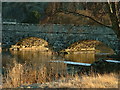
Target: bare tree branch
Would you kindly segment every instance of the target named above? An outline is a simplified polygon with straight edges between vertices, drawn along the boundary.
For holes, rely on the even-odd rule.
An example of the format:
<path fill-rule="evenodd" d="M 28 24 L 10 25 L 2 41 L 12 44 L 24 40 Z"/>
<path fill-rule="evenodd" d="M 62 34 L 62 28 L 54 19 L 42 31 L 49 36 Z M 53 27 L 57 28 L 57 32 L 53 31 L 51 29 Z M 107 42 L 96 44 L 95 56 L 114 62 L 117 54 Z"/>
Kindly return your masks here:
<path fill-rule="evenodd" d="M 72 14 L 76 16 L 82 16 L 88 18 L 101 25 L 109 28 L 113 28 L 111 27 L 106 25 L 96 20 L 89 16 L 75 12 L 63 11 L 56 11 L 58 12 L 62 12 L 66 14 Z"/>
<path fill-rule="evenodd" d="M 119 28 L 119 21 L 116 14 L 116 8 L 115 8 L 115 3 L 114 2 L 108 3 L 106 2 L 106 7 L 108 11 L 108 13 L 112 24 L 112 28 L 117 35 L 117 36 L 120 39 L 120 28 Z M 113 12 L 111 12 L 111 9 L 112 9 Z M 112 8 L 110 9 L 110 8 Z"/>

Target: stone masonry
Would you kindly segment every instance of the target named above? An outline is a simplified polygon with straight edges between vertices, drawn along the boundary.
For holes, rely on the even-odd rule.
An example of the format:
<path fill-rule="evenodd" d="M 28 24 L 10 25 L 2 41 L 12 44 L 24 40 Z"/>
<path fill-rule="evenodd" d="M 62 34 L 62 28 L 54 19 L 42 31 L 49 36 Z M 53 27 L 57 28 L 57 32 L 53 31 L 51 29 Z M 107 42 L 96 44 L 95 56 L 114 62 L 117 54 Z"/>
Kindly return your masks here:
<path fill-rule="evenodd" d="M 20 40 L 27 37 L 36 37 L 41 38 L 45 40 L 49 43 L 50 47 L 51 45 L 55 51 L 58 51 L 66 48 L 72 44 L 78 41 L 83 40 L 97 40 L 102 42 L 111 48 L 117 53 L 119 51 L 118 47 L 119 43 L 116 35 L 111 28 L 109 28 L 102 26 L 83 26 L 65 25 L 54 24 L 48 25 L 40 25 L 30 24 L 26 24 L 20 23 L 22 24 L 3 24 L 2 27 L 2 47 L 10 47 L 10 46 L 15 44 Z"/>

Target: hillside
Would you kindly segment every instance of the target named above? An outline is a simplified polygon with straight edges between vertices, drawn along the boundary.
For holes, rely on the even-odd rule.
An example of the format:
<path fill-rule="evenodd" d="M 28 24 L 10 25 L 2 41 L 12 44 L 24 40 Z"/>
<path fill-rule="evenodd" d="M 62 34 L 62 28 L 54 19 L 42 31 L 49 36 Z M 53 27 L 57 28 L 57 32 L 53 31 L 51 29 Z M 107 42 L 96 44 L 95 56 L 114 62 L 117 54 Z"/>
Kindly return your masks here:
<path fill-rule="evenodd" d="M 102 22 L 104 24 L 108 25 L 110 24 L 110 20 L 108 15 L 106 12 L 105 14 L 104 7 L 105 9 L 104 5 L 97 3 L 72 3 L 54 2 L 49 3 L 45 2 L 16 2 L 18 3 L 10 2 L 6 2 L 2 3 L 2 14 L 3 20 L 12 19 L 16 19 L 17 22 L 28 23 L 46 24 L 69 24 L 86 25 L 98 25 L 97 23 L 90 19 L 83 16 L 77 16 L 70 14 L 65 14 L 64 11 L 72 12 L 76 12 L 82 14 L 86 16 L 89 16 L 98 21 Z M 103 9 L 100 8 L 103 7 Z M 61 11 L 63 12 L 58 12 Z"/>

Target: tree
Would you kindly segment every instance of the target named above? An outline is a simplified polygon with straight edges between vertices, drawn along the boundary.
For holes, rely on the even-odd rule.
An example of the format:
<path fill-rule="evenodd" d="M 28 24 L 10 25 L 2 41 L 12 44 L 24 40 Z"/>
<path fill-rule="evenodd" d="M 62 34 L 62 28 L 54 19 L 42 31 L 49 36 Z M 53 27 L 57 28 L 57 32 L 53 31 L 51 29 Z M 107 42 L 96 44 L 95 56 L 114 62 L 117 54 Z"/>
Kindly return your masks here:
<path fill-rule="evenodd" d="M 26 23 L 31 23 L 38 24 L 40 19 L 40 15 L 41 16 L 39 12 L 34 10 L 35 11 L 29 12 L 29 13 L 28 17 L 22 22 Z"/>
<path fill-rule="evenodd" d="M 101 8 L 104 4 L 105 6 L 104 10 L 105 8 L 104 12 L 105 11 L 104 13 L 102 10 L 103 15 L 105 15 L 105 13 L 109 15 L 110 20 L 111 24 L 110 26 L 106 25 L 98 20 L 97 20 L 90 16 L 79 13 L 75 11 L 67 10 L 63 10 L 63 9 L 59 11 L 58 11 L 55 13 L 59 12 L 63 12 L 67 14 L 71 14 L 77 16 L 82 16 L 90 19 L 95 22 L 99 24 L 113 29 L 120 41 L 120 29 L 119 25 L 120 21 L 119 22 L 120 16 L 119 17 L 120 13 L 120 6 L 119 8 L 120 4 L 119 6 L 120 2 L 106 2 L 104 3 L 90 3 L 86 4 L 86 8 L 85 6 L 86 10 L 91 8 L 92 6 L 92 9 L 91 9 L 94 13 L 95 14 L 97 15 L 96 16 L 98 16 L 98 14 L 97 14 L 96 14 L 96 10 L 97 12 L 99 10 L 100 12 L 100 9 L 103 9 Z M 75 4 L 74 2 L 73 5 Z M 83 4 L 85 4 L 84 2 Z"/>
<path fill-rule="evenodd" d="M 112 27 L 112 28 L 116 34 L 119 40 L 118 42 L 120 42 L 120 29 L 119 24 L 120 20 L 119 22 L 120 16 L 119 18 L 120 13 L 119 8 L 120 10 L 119 6 L 120 2 L 115 3 L 117 2 L 107 2 L 106 5 L 110 19 L 111 19 Z M 118 49 L 119 49 L 118 53 L 118 57 L 120 57 L 120 44 L 118 44 Z"/>
<path fill-rule="evenodd" d="M 71 6 L 75 6 L 75 10 L 74 11 L 74 7 L 71 9 L 73 10 L 68 10 L 65 8 L 63 8 L 68 6 L 64 5 L 64 3 L 59 3 L 59 10 L 57 6 L 57 9 L 54 8 L 54 14 L 57 13 L 62 12 L 66 14 L 71 14 L 77 16 L 82 16 L 88 18 L 97 23 L 106 27 L 110 28 L 114 29 L 113 30 L 116 34 L 119 40 L 120 40 L 120 29 L 119 25 L 120 21 L 119 22 L 120 16 L 119 17 L 120 13 L 120 4 L 119 6 L 120 2 L 107 2 L 103 3 L 92 3 L 88 4 L 92 6 L 91 7 L 86 5 L 89 5 L 86 3 L 82 3 L 85 4 L 86 7 L 85 8 L 86 10 L 92 7 L 93 9 L 90 10 L 99 10 L 99 11 L 104 8 L 101 8 L 102 4 L 103 5 L 106 7 L 103 9 L 106 9 L 102 11 L 103 15 L 108 14 L 110 19 L 111 25 L 107 25 L 102 22 L 101 22 L 98 20 L 97 20 L 93 17 L 86 15 L 85 14 L 76 12 L 77 11 L 76 8 L 78 6 L 74 5 L 77 3 L 73 3 L 73 5 Z M 95 12 L 97 11 L 93 11 L 94 15 L 95 13 L 97 17 L 99 15 Z M 118 47 L 120 50 L 119 44 Z M 119 55 L 120 53 L 120 52 L 118 53 Z M 62 10 L 61 8 L 62 5 Z"/>
<path fill-rule="evenodd" d="M 111 20 L 112 26 L 112 28 L 117 35 L 120 40 L 120 33 L 119 20 L 119 15 L 118 17 L 119 13 L 118 15 L 119 11 L 117 10 L 119 10 L 118 5 L 120 3 L 112 2 L 107 2 L 106 5 L 109 16 Z"/>

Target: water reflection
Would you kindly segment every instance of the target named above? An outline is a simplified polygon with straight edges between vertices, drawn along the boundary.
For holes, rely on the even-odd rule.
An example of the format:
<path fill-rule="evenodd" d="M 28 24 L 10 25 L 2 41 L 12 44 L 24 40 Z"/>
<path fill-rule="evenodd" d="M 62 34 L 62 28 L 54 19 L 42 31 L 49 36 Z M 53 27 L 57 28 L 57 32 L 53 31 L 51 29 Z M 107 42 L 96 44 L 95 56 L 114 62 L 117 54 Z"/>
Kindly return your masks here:
<path fill-rule="evenodd" d="M 95 55 L 95 53 L 90 52 L 92 53 L 86 51 L 84 52 L 83 52 L 75 54 L 69 54 L 65 55 L 65 58 L 70 61 L 78 62 L 85 63 L 92 63 L 96 60 Z"/>
<path fill-rule="evenodd" d="M 86 63 L 90 63 L 90 64 L 94 62 L 94 61 L 104 57 L 106 57 L 106 55 L 104 56 L 96 55 L 95 53 L 91 52 L 86 52 L 88 51 L 82 52 L 81 52 L 73 54 L 60 55 L 54 54 L 50 52 L 46 52 L 34 51 L 10 51 L 10 52 L 8 51 L 6 52 L 2 52 L 3 56 L 2 54 L 3 59 L 2 57 L 3 62 L 3 66 L 6 67 L 10 66 L 14 67 L 14 63 L 13 62 L 15 61 L 21 64 L 22 66 L 22 64 L 26 64 L 27 66 L 35 68 L 35 69 L 44 67 L 45 65 L 47 69 L 47 71 L 50 71 L 51 69 L 55 72 L 53 73 L 59 72 L 63 72 L 61 73 L 65 72 L 65 74 L 68 67 L 67 64 L 63 63 L 53 63 L 49 61 L 70 61 L 75 62 Z"/>
<path fill-rule="evenodd" d="M 18 62 L 24 62 L 29 63 L 30 62 L 35 65 L 40 64 L 38 65 L 42 64 L 44 64 L 48 61 L 53 59 L 52 58 L 55 56 L 51 55 L 52 54 L 47 52 L 33 51 L 10 51 L 12 55 L 12 56 L 16 58 Z"/>
<path fill-rule="evenodd" d="M 8 55 L 8 52 L 6 52 L 6 55 L 4 51 L 3 58 L 3 66 L 6 67 L 10 66 L 10 63 L 14 68 L 14 64 L 13 62 L 15 61 L 21 64 L 21 65 L 25 64 L 30 67 L 34 67 L 32 68 L 36 69 L 40 68 L 38 69 L 45 67 L 47 68 L 47 71 L 51 71 L 51 68 L 53 72 L 54 70 L 54 73 L 58 72 L 62 73 L 64 72 L 65 74 L 66 70 L 66 64 L 62 63 L 58 64 L 60 63 L 49 63 L 49 61 L 56 60 L 63 60 L 65 59 L 55 54 L 50 53 L 52 52 L 48 52 L 32 51 L 10 51 Z"/>

